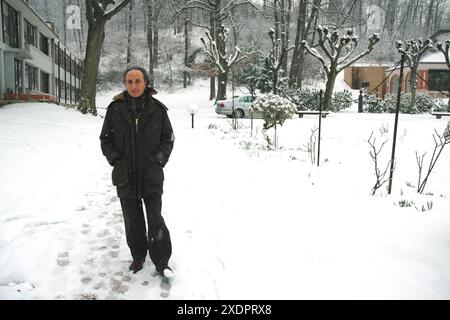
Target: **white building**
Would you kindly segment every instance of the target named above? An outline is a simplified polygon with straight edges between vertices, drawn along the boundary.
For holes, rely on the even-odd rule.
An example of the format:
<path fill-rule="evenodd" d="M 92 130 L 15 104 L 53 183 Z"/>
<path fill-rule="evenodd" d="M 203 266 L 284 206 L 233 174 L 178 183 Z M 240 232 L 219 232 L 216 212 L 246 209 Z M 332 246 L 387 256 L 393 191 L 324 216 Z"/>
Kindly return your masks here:
<path fill-rule="evenodd" d="M 0 99 L 29 100 L 46 100 L 66 104 L 74 104 L 79 101 L 81 82 L 81 61 L 65 48 L 52 24 L 44 21 L 24 0 L 0 0 L 0 7 L 1 11 L 0 20 Z"/>

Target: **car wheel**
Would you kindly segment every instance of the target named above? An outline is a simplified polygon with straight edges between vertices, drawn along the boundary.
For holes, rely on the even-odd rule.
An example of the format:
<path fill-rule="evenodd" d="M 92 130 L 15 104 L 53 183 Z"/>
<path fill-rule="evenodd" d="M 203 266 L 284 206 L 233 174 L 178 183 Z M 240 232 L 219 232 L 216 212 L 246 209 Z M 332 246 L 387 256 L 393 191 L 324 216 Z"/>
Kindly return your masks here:
<path fill-rule="evenodd" d="M 244 117 L 244 113 L 243 110 L 239 109 L 236 109 L 235 112 L 235 117 L 238 118 L 242 118 Z"/>

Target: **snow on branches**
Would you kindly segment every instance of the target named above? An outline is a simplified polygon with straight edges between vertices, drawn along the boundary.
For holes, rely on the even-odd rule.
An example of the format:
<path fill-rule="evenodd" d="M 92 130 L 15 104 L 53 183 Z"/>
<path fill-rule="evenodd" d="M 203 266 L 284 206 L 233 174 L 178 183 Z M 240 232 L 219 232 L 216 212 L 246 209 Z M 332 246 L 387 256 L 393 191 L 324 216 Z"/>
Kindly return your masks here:
<path fill-rule="evenodd" d="M 399 40 L 396 41 L 396 47 L 399 52 L 400 53 L 405 55 L 406 61 L 408 65 L 411 69 L 416 69 L 422 58 L 427 53 L 429 49 L 433 48 L 433 41 L 430 39 L 423 41 L 421 39 L 415 40 L 411 39 L 404 42 Z"/>
<path fill-rule="evenodd" d="M 329 75 L 334 72 L 338 73 L 347 67 L 371 52 L 376 44 L 380 41 L 380 36 L 378 33 L 374 33 L 369 39 L 368 48 L 350 60 L 348 60 L 355 50 L 358 44 L 358 38 L 354 36 L 352 30 L 347 31 L 346 35 L 340 37 L 336 29 L 331 32 L 328 28 L 319 25 L 316 30 L 319 38 L 318 45 L 324 53 L 330 63 L 328 64 L 325 59 L 316 49 L 309 46 L 305 40 L 301 42 L 307 51 L 321 62 L 328 77 Z M 335 66 L 337 70 L 332 70 L 333 66 Z"/>
<path fill-rule="evenodd" d="M 246 55 L 243 55 L 240 48 L 236 46 L 234 54 L 227 55 L 226 48 L 226 43 L 228 39 L 229 29 L 224 27 L 222 24 L 217 35 L 217 41 L 214 41 L 209 33 L 209 32 L 204 33 L 208 36 L 209 44 L 208 46 L 204 38 L 200 38 L 202 42 L 205 47 L 205 53 L 210 61 L 218 68 L 220 73 L 228 73 L 231 67 L 240 61 L 246 58 Z"/>
<path fill-rule="evenodd" d="M 437 45 L 437 49 L 443 53 L 444 54 L 446 63 L 448 68 L 450 69 L 450 59 L 449 54 L 450 40 L 446 40 L 448 41 L 445 41 L 445 45 L 444 48 L 442 42 L 438 42 Z"/>

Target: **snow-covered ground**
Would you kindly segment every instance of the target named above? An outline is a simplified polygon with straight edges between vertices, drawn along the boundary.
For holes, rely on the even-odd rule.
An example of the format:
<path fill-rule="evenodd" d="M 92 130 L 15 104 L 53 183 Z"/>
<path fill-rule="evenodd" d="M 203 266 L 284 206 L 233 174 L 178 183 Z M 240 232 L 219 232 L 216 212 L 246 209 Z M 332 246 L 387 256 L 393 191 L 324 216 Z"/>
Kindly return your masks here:
<path fill-rule="evenodd" d="M 450 299 L 450 145 L 445 148 L 431 175 L 423 196 L 416 193 L 418 171 L 414 154 L 427 152 L 426 166 L 434 145 L 432 135 L 435 129 L 442 134 L 449 119 L 436 119 L 429 115 L 400 115 L 392 196 L 388 195 L 384 185 L 374 197 L 370 191 L 375 182 L 374 169 L 367 140 L 373 131 L 377 146 L 388 140 L 380 155 L 380 166 L 384 169 L 390 157 L 394 118 L 393 114 L 360 114 L 350 111 L 330 115 L 322 120 L 321 167 L 311 163 L 309 152 L 303 151 L 318 120 L 314 115 L 288 120 L 278 131 L 280 150 L 267 150 L 261 132 L 262 120 L 255 120 L 252 133 L 249 119 L 239 121 L 239 129 L 234 132 L 229 119 L 215 114 L 208 96 L 207 81 L 198 81 L 193 87 L 168 94 L 161 92 L 156 96 L 168 106 L 176 137 L 173 153 L 165 169 L 166 178 L 163 199 L 163 215 L 171 232 L 173 247 L 171 265 L 176 272 L 168 299 Z M 110 180 L 111 169 L 101 153 L 98 139 L 103 119 L 51 104 L 11 104 L 0 109 L 0 299 L 161 299 L 159 279 L 152 276 L 154 268 L 148 258 L 144 269 L 135 275 L 128 271 L 130 256 L 125 239 L 120 204 Z M 107 92 L 98 97 L 98 107 L 105 107 L 117 92 Z M 193 130 L 187 107 L 192 104 L 200 106 Z M 414 203 L 409 207 L 400 207 L 401 200 Z"/>

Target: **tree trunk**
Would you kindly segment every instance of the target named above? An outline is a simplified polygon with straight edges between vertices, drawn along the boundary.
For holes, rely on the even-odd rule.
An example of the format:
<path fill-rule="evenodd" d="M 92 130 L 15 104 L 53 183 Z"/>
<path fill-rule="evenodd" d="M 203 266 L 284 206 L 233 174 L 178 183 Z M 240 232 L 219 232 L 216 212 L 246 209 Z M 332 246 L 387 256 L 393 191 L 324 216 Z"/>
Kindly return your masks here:
<path fill-rule="evenodd" d="M 450 112 L 450 87 L 448 91 L 449 97 L 447 109 L 447 112 Z"/>
<path fill-rule="evenodd" d="M 216 95 L 215 82 L 215 77 L 213 76 L 211 77 L 210 78 L 210 96 L 209 100 L 211 100 L 215 99 Z"/>
<path fill-rule="evenodd" d="M 388 30 L 388 36 L 391 37 L 393 36 L 394 26 L 395 24 L 396 12 L 398 1 L 399 0 L 389 0 L 388 6 L 387 6 L 385 23 L 384 30 Z"/>
<path fill-rule="evenodd" d="M 224 57 L 226 56 L 226 48 L 225 39 L 218 37 L 220 27 L 220 0 L 216 0 L 215 11 L 213 15 L 214 19 L 215 33 L 214 31 L 215 37 L 212 39 L 215 40 L 217 45 L 217 49 L 219 53 L 219 60 L 221 66 L 226 66 L 227 63 Z M 226 88 L 228 76 L 228 68 L 224 68 L 226 73 L 219 73 L 218 77 L 217 92 L 216 100 L 221 100 L 226 99 Z"/>
<path fill-rule="evenodd" d="M 279 0 L 280 6 L 280 27 L 281 31 L 280 35 L 281 41 L 281 46 L 282 50 L 283 48 L 287 47 L 287 40 L 284 35 L 286 34 L 286 27 L 285 6 L 285 0 Z M 285 64 L 285 61 L 287 66 L 287 57 L 281 61 L 282 77 L 286 76 L 286 71 L 283 67 Z"/>
<path fill-rule="evenodd" d="M 95 115 L 97 114 L 96 105 L 96 83 L 98 74 L 98 70 L 103 43 L 105 36 L 104 30 L 106 21 L 107 20 L 97 19 L 95 24 L 91 25 L 88 35 L 86 53 L 85 55 L 82 84 L 81 93 L 82 99 L 80 107 L 81 112 L 84 113 L 90 112 Z"/>
<path fill-rule="evenodd" d="M 277 91 L 278 87 L 278 70 L 274 70 L 272 80 L 272 90 L 273 94 L 277 95 L 278 89 Z"/>
<path fill-rule="evenodd" d="M 187 68 L 188 60 L 189 40 L 188 25 L 188 23 L 186 19 L 185 18 L 184 25 L 184 37 L 185 42 L 184 59 L 184 64 L 185 68 Z M 187 86 L 187 73 L 186 69 L 183 73 L 183 87 L 186 88 Z M 185 0 L 185 5 L 187 2 L 187 0 Z"/>
<path fill-rule="evenodd" d="M 337 75 L 336 71 L 336 67 L 335 65 L 333 70 L 333 64 L 331 67 L 331 72 L 328 77 L 327 80 L 323 103 L 323 110 L 328 111 L 332 110 L 331 109 L 331 102 L 334 88 L 335 82 Z"/>
<path fill-rule="evenodd" d="M 274 0 L 274 12 L 275 30 L 275 43 L 278 43 L 277 40 L 280 39 L 280 33 L 279 28 L 280 30 L 279 21 L 279 8 L 278 4 L 279 0 Z M 274 51 L 277 52 L 278 50 Z"/>
<path fill-rule="evenodd" d="M 156 16 L 156 14 L 154 14 L 153 31 L 153 59 L 154 67 L 156 68 L 158 67 L 159 53 L 159 28 L 158 24 L 159 16 L 159 12 Z"/>
<path fill-rule="evenodd" d="M 126 63 L 129 64 L 130 64 L 131 60 L 131 39 L 132 35 L 133 19 L 132 15 L 133 5 L 133 0 L 131 0 L 130 3 L 129 8 L 128 23 L 128 27 L 127 46 L 127 54 Z"/>
<path fill-rule="evenodd" d="M 299 72 L 300 53 L 304 50 L 301 44 L 302 37 L 305 26 L 306 16 L 306 0 L 300 0 L 299 5 L 298 15 L 297 22 L 297 27 L 295 41 L 295 45 L 294 50 L 292 56 L 291 67 L 289 75 L 289 87 L 293 87 L 295 85 L 299 86 L 296 82 Z"/>
<path fill-rule="evenodd" d="M 432 26 L 433 22 L 432 23 L 433 17 L 433 10 L 435 2 L 435 0 L 430 0 L 430 4 L 428 10 L 428 12 L 426 20 L 426 29 L 425 34 L 428 38 L 429 34 L 430 28 Z"/>
<path fill-rule="evenodd" d="M 146 2 L 147 6 L 147 16 L 148 14 L 147 21 L 147 43 L 149 51 L 149 68 L 150 86 L 154 86 L 154 70 L 153 49 L 153 6 L 152 1 L 148 1 Z"/>
<path fill-rule="evenodd" d="M 415 104 L 416 98 L 416 93 L 417 87 L 416 89 L 416 84 L 417 74 L 416 76 L 417 69 L 413 69 L 411 70 L 410 85 L 411 100 L 410 103 L 410 110 L 411 112 Z"/>
<path fill-rule="evenodd" d="M 222 100 L 226 99 L 226 91 L 228 76 L 228 72 L 224 73 L 219 73 L 218 78 L 218 86 L 217 99 L 215 100 Z"/>
<path fill-rule="evenodd" d="M 213 13 L 210 13 L 210 25 L 209 32 L 212 39 L 213 40 L 215 41 L 216 33 L 216 24 L 215 17 Z M 212 100 L 216 98 L 216 91 L 215 80 L 215 76 L 211 76 L 213 77 L 210 77 L 210 96 L 209 100 Z"/>

